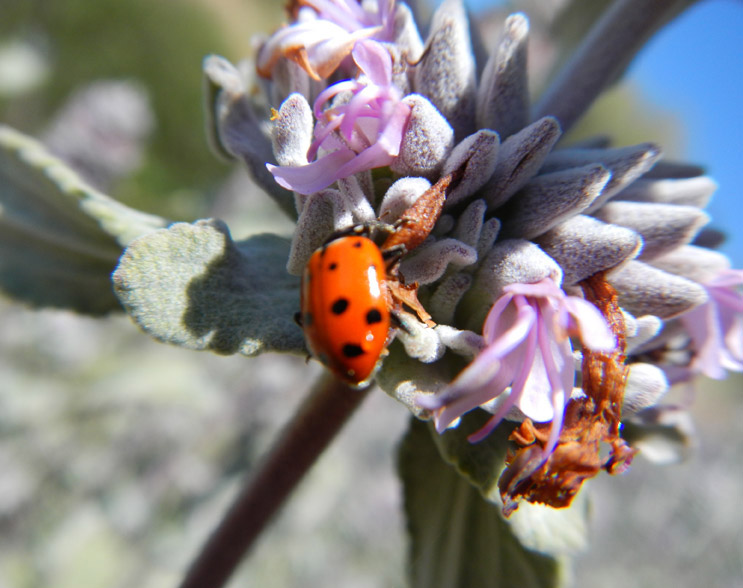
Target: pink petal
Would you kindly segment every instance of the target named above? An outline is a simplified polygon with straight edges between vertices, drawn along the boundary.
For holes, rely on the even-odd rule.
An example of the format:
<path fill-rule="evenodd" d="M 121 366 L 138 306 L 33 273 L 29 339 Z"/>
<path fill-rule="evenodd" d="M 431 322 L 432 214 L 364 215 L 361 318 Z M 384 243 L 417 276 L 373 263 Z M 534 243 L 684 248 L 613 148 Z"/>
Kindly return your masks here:
<path fill-rule="evenodd" d="M 332 40 L 332 44 L 326 45 L 325 51 L 331 53 L 345 50 L 344 57 L 351 51 L 354 41 L 346 30 L 336 24 L 326 20 L 315 20 L 284 27 L 272 35 L 264 44 L 259 51 L 256 63 L 257 68 L 261 75 L 270 75 L 270 70 L 275 62 L 284 54 L 304 48 L 309 48 Z M 335 49 L 330 48 L 335 44 Z"/>
<path fill-rule="evenodd" d="M 739 313 L 735 313 L 734 315 L 722 320 L 722 328 L 724 335 L 725 344 L 731 355 L 739 362 L 743 362 L 743 314 Z"/>
<path fill-rule="evenodd" d="M 715 277 L 705 284 L 705 286 L 728 288 L 743 285 L 743 270 L 732 269 L 728 269 L 722 271 Z"/>
<path fill-rule="evenodd" d="M 410 116 L 411 110 L 410 106 L 402 102 L 396 104 L 394 112 L 391 118 L 385 124 L 383 130 L 379 136 L 378 141 L 385 151 L 390 155 L 396 157 L 399 153 L 400 148 L 404 131 Z"/>
<path fill-rule="evenodd" d="M 389 51 L 382 45 L 373 41 L 359 41 L 354 47 L 352 51 L 353 58 L 360 70 L 364 72 L 373 84 L 380 87 L 390 87 L 392 80 L 392 60 Z"/>
<path fill-rule="evenodd" d="M 544 362 L 546 373 L 550 383 L 553 414 L 549 437 L 544 449 L 545 455 L 550 455 L 557 443 L 562 427 L 565 404 L 569 398 L 568 390 L 572 388 L 572 382 L 574 378 L 574 370 L 572 366 L 572 355 L 569 351 L 570 346 L 568 341 L 556 347 L 555 339 L 547 331 L 546 322 L 540 322 L 539 327 L 539 346 Z M 566 373 L 572 374 L 568 388 Z M 569 366 L 569 370 L 565 369 Z"/>
<path fill-rule="evenodd" d="M 536 298 L 542 298 L 561 299 L 567 297 L 564 293 L 551 278 L 546 278 L 538 282 L 529 284 L 517 283 L 511 284 L 503 288 L 504 292 L 508 292 Z"/>
<path fill-rule="evenodd" d="M 504 312 L 513 298 L 514 294 L 510 293 L 506 293 L 498 299 L 488 313 L 483 326 L 483 336 L 486 342 L 491 343 L 496 339 L 496 333 L 499 332 L 499 324 L 504 318 Z"/>
<path fill-rule="evenodd" d="M 437 428 L 445 428 L 458 417 L 480 405 L 492 400 L 502 393 L 513 381 L 515 372 L 532 361 L 529 355 L 533 354 L 534 344 L 523 344 L 525 340 L 533 331 L 532 327 L 536 317 L 536 311 L 528 304 L 522 304 L 512 321 L 500 326 L 505 327 L 494 342 L 486 347 L 470 365 L 453 381 L 452 385 L 436 396 L 436 402 L 443 407 L 436 418 Z"/>
<path fill-rule="evenodd" d="M 523 352 L 509 359 L 513 368 L 517 373 L 511 387 L 511 391 L 508 397 L 503 401 L 494 414 L 480 430 L 468 437 L 468 441 L 475 443 L 480 441 L 490 434 L 506 415 L 511 408 L 521 400 L 525 385 L 531 370 L 529 366 L 533 365 L 536 349 L 536 344 L 537 340 L 536 331 L 532 330 L 529 334 L 525 343 L 520 350 Z"/>
<path fill-rule="evenodd" d="M 533 327 L 537 318 L 537 312 L 533 307 L 523 300 L 523 297 L 517 297 L 514 301 L 517 306 L 515 316 L 511 315 L 508 322 L 498 322 L 493 326 L 492 341 L 484 350 L 482 354 L 492 354 L 499 358 L 503 358 L 524 341 Z M 508 311 L 504 311 L 501 315 L 506 315 Z M 487 337 L 485 341 L 490 341 Z"/>
<path fill-rule="evenodd" d="M 528 373 L 525 380 L 522 393 L 517 404 L 521 411 L 535 422 L 546 422 L 552 419 L 553 415 L 552 404 L 550 400 L 550 382 L 545 367 L 542 351 L 538 348 L 534 351 L 531 363 L 524 366 Z"/>
<path fill-rule="evenodd" d="M 273 175 L 278 184 L 287 189 L 306 195 L 314 193 L 330 185 L 340 177 L 348 177 L 339 174 L 339 170 L 343 169 L 343 166 L 353 160 L 357 156 L 353 151 L 341 149 L 328 154 L 310 164 L 302 166 L 277 166 L 266 164 L 267 168 Z"/>
<path fill-rule="evenodd" d="M 313 113 L 318 120 L 323 120 L 323 115 L 322 106 L 328 101 L 338 94 L 343 92 L 356 90 L 361 86 L 357 80 L 345 80 L 329 86 L 322 91 L 317 97 L 313 106 Z"/>
<path fill-rule="evenodd" d="M 567 296 L 563 302 L 564 306 L 573 318 L 580 334 L 580 338 L 584 346 L 593 351 L 611 352 L 616 348 L 616 339 L 603 316 L 596 306 L 590 302 L 574 296 Z"/>
<path fill-rule="evenodd" d="M 369 170 L 375 168 L 389 166 L 394 158 L 387 153 L 380 144 L 374 144 L 361 152 L 338 169 L 335 179 L 342 178 L 346 178 L 356 173 Z"/>
<path fill-rule="evenodd" d="M 709 286 L 707 288 L 708 292 L 714 299 L 717 304 L 727 307 L 739 313 L 743 313 L 743 294 L 729 287 Z"/>
<path fill-rule="evenodd" d="M 436 427 L 438 431 L 442 431 L 457 418 L 479 406 L 492 400 L 503 393 L 513 379 L 512 365 L 499 368 L 491 379 L 478 387 L 454 388 L 458 381 L 453 382 L 452 390 L 446 389 L 440 395 L 446 400 L 446 404 L 441 408 L 435 418 Z M 468 370 L 473 366 L 468 366 Z"/>
<path fill-rule="evenodd" d="M 722 350 L 720 331 L 714 306 L 710 301 L 695 308 L 681 316 L 681 321 L 691 338 L 693 347 L 696 355 L 693 364 L 694 369 L 713 379 L 724 379 L 726 374 L 721 364 Z"/>
<path fill-rule="evenodd" d="M 305 0 L 305 3 L 313 8 L 317 11 L 320 18 L 330 20 L 340 25 L 349 31 L 351 31 L 364 26 L 363 21 L 367 15 L 362 9 L 360 4 L 354 0 L 343 1 L 340 3 L 330 0 Z"/>
<path fill-rule="evenodd" d="M 358 118 L 368 107 L 370 102 L 380 95 L 381 92 L 379 87 L 374 85 L 367 85 L 355 94 L 348 104 L 344 105 L 343 116 L 343 120 L 340 127 L 341 132 L 347 140 L 351 140 L 353 130 Z"/>
<path fill-rule="evenodd" d="M 324 124 L 318 123 L 315 127 L 314 132 L 315 138 L 307 152 L 307 158 L 309 162 L 315 159 L 320 148 L 323 147 L 327 151 L 331 152 L 339 149 L 348 148 L 339 141 L 332 141 L 333 133 L 341 123 L 340 119 L 336 118 Z M 332 149 L 334 145 L 337 149 Z"/>

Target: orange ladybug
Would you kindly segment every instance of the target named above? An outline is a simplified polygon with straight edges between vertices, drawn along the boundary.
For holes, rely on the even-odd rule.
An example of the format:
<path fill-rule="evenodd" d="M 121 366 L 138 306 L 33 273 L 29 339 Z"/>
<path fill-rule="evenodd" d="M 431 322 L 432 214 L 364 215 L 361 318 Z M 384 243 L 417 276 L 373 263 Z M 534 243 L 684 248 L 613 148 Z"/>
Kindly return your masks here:
<path fill-rule="evenodd" d="M 389 293 L 385 282 L 386 268 L 380 248 L 368 237 L 360 235 L 344 235 L 334 239 L 313 253 L 302 276 L 301 302 L 301 321 L 310 353 L 342 379 L 357 386 L 365 384 L 373 373 L 380 357 L 387 345 L 391 322 Z"/>
<path fill-rule="evenodd" d="M 359 226 L 333 236 L 320 248 L 313 253 L 302 275 L 301 294 L 301 310 L 296 320 L 302 326 L 310 353 L 342 380 L 356 387 L 366 386 L 374 375 L 394 335 L 392 325 L 394 312 L 401 309 L 403 304 L 413 309 L 428 326 L 435 325 L 417 299 L 417 284 L 405 285 L 397 270 L 400 257 L 423 242 L 431 231 L 441 212 L 448 187 L 452 179 L 451 174 L 443 178 L 428 190 L 404 213 L 380 248 L 368 235 L 373 227 Z"/>

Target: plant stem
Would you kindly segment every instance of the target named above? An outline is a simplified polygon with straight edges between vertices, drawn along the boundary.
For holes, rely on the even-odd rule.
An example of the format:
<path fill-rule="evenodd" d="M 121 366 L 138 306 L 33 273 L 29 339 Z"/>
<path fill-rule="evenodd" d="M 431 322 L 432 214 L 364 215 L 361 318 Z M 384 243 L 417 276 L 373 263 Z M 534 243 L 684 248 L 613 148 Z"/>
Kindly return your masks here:
<path fill-rule="evenodd" d="M 604 90 L 620 76 L 639 50 L 644 47 L 647 40 L 674 16 L 694 2 L 687 0 L 615 0 L 597 21 L 534 108 L 534 121 L 549 114 L 557 118 L 564 133 L 570 128 Z"/>
<path fill-rule="evenodd" d="M 253 543 L 330 442 L 341 429 L 365 397 L 369 389 L 355 390 L 326 372 L 314 386 L 309 396 L 281 433 L 277 442 L 240 493 L 189 568 L 180 588 L 219 588 L 224 586 Z"/>

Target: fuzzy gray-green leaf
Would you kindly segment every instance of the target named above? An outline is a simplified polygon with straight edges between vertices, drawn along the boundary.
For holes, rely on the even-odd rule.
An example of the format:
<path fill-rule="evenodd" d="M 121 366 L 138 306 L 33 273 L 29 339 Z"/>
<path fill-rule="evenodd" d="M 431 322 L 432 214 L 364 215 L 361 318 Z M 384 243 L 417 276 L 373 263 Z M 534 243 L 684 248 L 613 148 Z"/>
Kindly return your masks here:
<path fill-rule="evenodd" d="M 248 94 L 245 82 L 236 68 L 221 56 L 212 55 L 205 58 L 203 66 L 206 101 L 207 136 L 214 151 L 224 159 L 236 158 L 243 160 L 255 182 L 270 195 L 290 218 L 296 218 L 296 212 L 291 192 L 279 186 L 265 167 L 266 162 L 275 163 L 270 140 L 265 131 Z"/>
<path fill-rule="evenodd" d="M 426 45 L 426 57 L 420 61 L 415 70 L 415 90 L 429 98 L 454 129 L 455 137 L 460 140 L 474 131 L 474 114 L 476 98 L 476 66 L 471 47 L 468 19 L 462 0 L 447 0 L 435 11 Z"/>
<path fill-rule="evenodd" d="M 609 282 L 617 291 L 621 307 L 636 316 L 652 315 L 665 319 L 672 318 L 706 302 L 707 294 L 704 287 L 690 280 L 660 270 L 640 261 L 632 260 L 610 275 Z"/>
<path fill-rule="evenodd" d="M 600 271 L 613 268 L 634 257 L 641 246 L 641 239 L 635 232 L 629 229 L 605 223 L 586 215 L 577 215 L 540 236 L 535 241 L 538 246 L 559 264 L 563 271 L 565 286 L 572 285 Z"/>
<path fill-rule="evenodd" d="M 638 145 L 611 149 L 573 148 L 553 151 L 546 158 L 540 170 L 542 174 L 565 169 L 600 163 L 611 172 L 611 178 L 603 190 L 600 198 L 596 199 L 589 208 L 589 212 L 595 211 L 611 198 L 652 168 L 661 156 L 661 149 L 650 142 Z"/>
<path fill-rule="evenodd" d="M 447 196 L 446 204 L 449 208 L 465 200 L 483 186 L 491 177 L 495 169 L 500 141 L 497 133 L 486 129 L 482 129 L 467 137 L 455 146 L 444 167 L 442 175 L 453 173 L 457 170 L 463 169 L 462 177 L 456 185 Z"/>
<path fill-rule="evenodd" d="M 626 201 L 663 203 L 694 206 L 701 209 L 706 207 L 717 188 L 717 183 L 708 176 L 698 176 L 689 178 L 667 179 L 659 179 L 651 178 L 647 180 L 647 176 L 635 180 L 615 196 L 616 200 Z"/>
<path fill-rule="evenodd" d="M 447 354 L 443 359 L 431 364 L 424 364 L 408 355 L 400 342 L 394 340 L 389 349 L 389 355 L 384 361 L 376 377 L 377 384 L 389 395 L 408 407 L 414 415 L 422 416 L 428 413 L 416 403 L 418 395 L 433 394 L 441 390 L 456 374 L 464 365 L 457 360 L 451 361 L 451 354 Z"/>
<path fill-rule="evenodd" d="M 708 214 L 695 207 L 670 204 L 638 202 L 624 202 L 619 201 L 607 203 L 594 215 L 602 221 L 631 229 L 643 238 L 643 247 L 638 258 L 646 261 L 659 257 L 691 242 L 703 225 L 710 221 Z"/>
<path fill-rule="evenodd" d="M 484 440 L 474 444 L 469 442 L 468 437 L 482 427 L 492 415 L 484 411 L 476 410 L 464 416 L 458 427 L 446 431 L 434 439 L 442 457 L 456 468 L 457 472 L 478 489 L 483 498 L 502 509 L 503 505 L 497 483 L 500 476 L 505 467 L 505 458 L 509 436 L 515 425 L 506 421 L 500 425 Z M 524 547 L 552 556 L 570 556 L 586 548 L 588 531 L 588 504 L 587 495 L 584 490 L 576 498 L 570 507 L 561 509 L 522 501 L 518 509 L 509 517 L 510 530 Z"/>
<path fill-rule="evenodd" d="M 723 253 L 706 248 L 693 245 L 686 245 L 653 260 L 651 264 L 654 267 L 669 273 L 702 283 L 709 281 L 721 272 L 730 268 L 730 261 Z"/>
<path fill-rule="evenodd" d="M 301 329 L 293 322 L 293 315 L 299 307 L 299 279 L 286 273 L 285 266 L 289 248 L 289 240 L 271 235 L 257 235 L 238 243 L 233 242 L 225 225 L 219 221 L 207 220 L 192 224 L 180 223 L 138 239 L 127 249 L 113 276 L 115 290 L 124 307 L 144 330 L 159 340 L 192 349 L 212 351 L 223 354 L 241 353 L 250 356 L 266 351 L 303 352 L 304 346 Z"/>
<path fill-rule="evenodd" d="M 414 421 L 400 448 L 399 469 L 404 485 L 405 505 L 411 537 L 410 566 L 411 588 L 452 588 L 551 587 L 560 585 L 560 565 L 555 559 L 524 548 L 512 532 L 508 523 L 501 516 L 496 506 L 484 500 L 476 490 L 448 464 L 444 462 L 431 439 L 430 427 L 418 421 Z"/>
<path fill-rule="evenodd" d="M 166 220 L 128 208 L 90 187 L 69 167 L 51 154 L 36 140 L 8 127 L 0 126 L 0 288 L 10 295 L 35 306 L 49 306 L 67 308 L 80 312 L 98 314 L 121 309 L 110 285 L 110 275 L 125 245 L 138 236 L 164 226 Z"/>
<path fill-rule="evenodd" d="M 484 197 L 492 210 L 502 205 L 531 179 L 542 166 L 546 158 L 561 135 L 561 131 L 557 120 L 551 117 L 546 117 L 535 122 L 509 137 L 502 143 L 498 152 L 498 159 L 494 173 L 483 189 Z"/>
<path fill-rule="evenodd" d="M 402 100 L 411 107 L 411 112 L 400 147 L 399 156 L 395 158 L 390 167 L 394 172 L 404 176 L 421 176 L 432 179 L 437 177 L 443 164 L 454 146 L 454 131 L 448 121 L 434 106 L 429 100 L 418 94 L 410 94 Z"/>
<path fill-rule="evenodd" d="M 502 213 L 503 225 L 501 232 L 501 237 L 514 237 L 532 239 L 546 232 L 563 221 L 570 219 L 587 208 L 599 196 L 611 177 L 611 173 L 599 163 L 576 168 L 540 175 L 531 180 L 525 187 L 507 202 Z"/>
<path fill-rule="evenodd" d="M 528 34 L 529 28 L 528 20 L 521 12 L 508 17 L 504 24 L 504 35 L 495 51 L 491 55 L 483 72 L 477 95 L 476 118 L 478 127 L 492 129 L 498 132 L 503 140 L 527 125 L 529 113 L 529 97 L 526 62 Z"/>

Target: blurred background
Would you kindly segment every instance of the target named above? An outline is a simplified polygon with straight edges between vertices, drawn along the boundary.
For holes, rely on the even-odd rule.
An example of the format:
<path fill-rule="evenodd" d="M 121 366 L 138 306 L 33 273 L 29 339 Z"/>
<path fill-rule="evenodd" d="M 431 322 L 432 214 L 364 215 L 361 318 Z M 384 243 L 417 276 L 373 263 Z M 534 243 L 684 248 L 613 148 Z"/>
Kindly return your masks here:
<path fill-rule="evenodd" d="M 173 587 L 251 467 L 263 453 L 304 395 L 318 367 L 302 358 L 274 355 L 251 359 L 200 354 L 157 344 L 121 316 L 93 319 L 55 310 L 34 311 L 6 299 L 0 303 L 0 587 Z M 181 221 L 213 215 L 227 220 L 236 238 L 261 230 L 290 235 L 292 226 L 241 170 L 220 162 L 209 152 L 202 127 L 201 62 L 206 54 L 218 53 L 235 62 L 251 54 L 254 34 L 271 32 L 283 19 L 278 3 L 243 0 L 57 0 L 0 0 L 0 121 L 40 138 L 84 172 L 102 189 L 128 205 Z M 658 468 L 638 457 L 629 473 L 616 479 L 601 475 L 592 485 L 591 550 L 577 559 L 574 572 L 576 586 L 743 586 L 743 525 L 737 508 L 743 486 L 742 378 L 738 375 L 722 382 L 701 381 L 696 390 L 678 390 L 673 401 L 692 407 L 698 439 L 683 463 Z M 740 45 L 743 5 L 733 0 L 701 0 L 659 34 L 633 64 L 624 81 L 600 100 L 568 140 L 608 133 L 619 146 L 650 140 L 661 144 L 670 158 L 702 164 L 721 185 L 709 208 L 715 226 L 729 235 L 723 247 L 738 268 L 743 267 L 739 155 L 742 151 L 743 55 Z M 235 586 L 405 586 L 405 542 L 394 450 L 407 422 L 406 410 L 380 392 L 373 394 L 305 481 L 231 584 Z M 532 24 L 536 92 L 550 72 L 560 33 L 546 23 L 561 2 L 525 2 Z M 480 0 L 469 3 L 480 15 L 486 43 L 494 44 L 506 7 Z"/>

